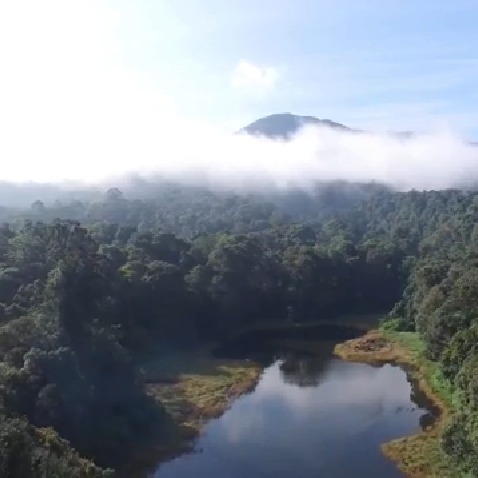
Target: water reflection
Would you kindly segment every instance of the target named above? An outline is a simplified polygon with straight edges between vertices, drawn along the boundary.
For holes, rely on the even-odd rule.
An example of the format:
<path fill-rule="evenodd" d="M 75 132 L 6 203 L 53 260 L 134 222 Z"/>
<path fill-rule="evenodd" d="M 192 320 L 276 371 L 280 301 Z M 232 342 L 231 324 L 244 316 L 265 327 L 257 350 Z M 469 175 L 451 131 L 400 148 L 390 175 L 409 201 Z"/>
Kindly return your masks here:
<path fill-rule="evenodd" d="M 281 371 L 283 382 L 301 387 L 311 387 L 319 385 L 324 369 L 324 362 L 316 360 L 308 360 L 293 358 L 288 358 L 279 365 Z"/>
<path fill-rule="evenodd" d="M 391 462 L 384 458 L 378 448 L 381 442 L 419 430 L 420 421 L 426 421 L 427 412 L 417 404 L 417 396 L 403 371 L 398 367 L 387 365 L 381 367 L 345 362 L 330 356 L 330 347 L 321 348 L 324 353 L 306 357 L 289 353 L 266 369 L 254 392 L 237 400 L 228 412 L 208 425 L 196 444 L 196 453 L 180 457 L 160 466 L 155 475 L 156 478 L 214 477 L 229 478 L 333 477 L 338 478 L 354 476 L 381 477 L 397 477 L 401 475 Z"/>

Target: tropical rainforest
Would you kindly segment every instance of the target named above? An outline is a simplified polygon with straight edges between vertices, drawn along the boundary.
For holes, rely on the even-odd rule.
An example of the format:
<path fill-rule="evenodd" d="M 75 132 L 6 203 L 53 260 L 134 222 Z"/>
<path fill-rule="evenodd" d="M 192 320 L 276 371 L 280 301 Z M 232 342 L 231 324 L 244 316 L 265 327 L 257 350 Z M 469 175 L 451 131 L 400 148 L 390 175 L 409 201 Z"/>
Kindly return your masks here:
<path fill-rule="evenodd" d="M 428 357 L 439 364 L 456 395 L 461 410 L 445 430 L 441 441 L 443 451 L 461 472 L 478 477 L 478 203 L 478 193 L 458 190 L 397 192 L 378 184 L 352 184 L 340 182 L 319 185 L 312 191 L 291 190 L 250 194 L 238 194 L 158 181 L 141 185 L 142 195 L 132 196 L 113 186 L 100 197 L 42 202 L 40 197 L 28 209 L 4 207 L 0 210 L 0 471 L 2 477 L 110 477 L 135 448 L 161 438 L 168 417 L 164 407 L 145 392 L 139 361 L 171 347 L 188 348 L 197 343 L 219 341 L 254 324 L 329 319 L 348 313 L 388 312 L 387 328 L 417 332 L 424 341 Z"/>

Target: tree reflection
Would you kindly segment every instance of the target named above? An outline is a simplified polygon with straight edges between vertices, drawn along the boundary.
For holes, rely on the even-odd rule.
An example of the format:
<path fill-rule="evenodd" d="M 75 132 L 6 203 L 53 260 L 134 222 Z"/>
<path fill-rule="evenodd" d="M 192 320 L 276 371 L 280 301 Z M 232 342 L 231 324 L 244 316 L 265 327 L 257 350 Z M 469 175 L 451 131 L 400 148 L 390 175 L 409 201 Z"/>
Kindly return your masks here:
<path fill-rule="evenodd" d="M 300 387 L 306 387 L 317 386 L 321 381 L 321 377 L 326 369 L 327 367 L 327 361 L 318 359 L 289 356 L 281 363 L 280 368 L 282 377 L 285 383 L 296 385 Z"/>
<path fill-rule="evenodd" d="M 439 408 L 436 405 L 420 387 L 419 381 L 411 376 L 411 370 L 405 370 L 407 376 L 407 380 L 411 387 L 410 396 L 410 400 L 422 409 L 429 410 L 425 414 L 420 417 L 419 422 L 421 429 L 425 430 L 433 425 L 440 412 Z"/>

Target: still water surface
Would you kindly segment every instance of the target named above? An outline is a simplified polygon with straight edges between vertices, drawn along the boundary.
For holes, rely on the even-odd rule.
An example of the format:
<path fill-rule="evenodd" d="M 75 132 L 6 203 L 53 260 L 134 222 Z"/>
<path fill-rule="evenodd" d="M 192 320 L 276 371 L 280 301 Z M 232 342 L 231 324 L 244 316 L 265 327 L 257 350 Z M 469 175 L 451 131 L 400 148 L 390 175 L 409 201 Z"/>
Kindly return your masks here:
<path fill-rule="evenodd" d="M 235 401 L 230 409 L 220 418 L 209 422 L 198 439 L 193 452 L 159 465 L 154 474 L 154 478 L 301 478 L 398 477 L 402 476 L 395 466 L 380 453 L 379 445 L 391 439 L 415 432 L 432 419 L 423 397 L 408 380 L 405 372 L 399 367 L 390 365 L 378 366 L 346 362 L 332 356 L 332 344 L 323 342 L 317 345 L 317 353 L 307 355 L 282 351 L 265 370 L 255 390 Z"/>

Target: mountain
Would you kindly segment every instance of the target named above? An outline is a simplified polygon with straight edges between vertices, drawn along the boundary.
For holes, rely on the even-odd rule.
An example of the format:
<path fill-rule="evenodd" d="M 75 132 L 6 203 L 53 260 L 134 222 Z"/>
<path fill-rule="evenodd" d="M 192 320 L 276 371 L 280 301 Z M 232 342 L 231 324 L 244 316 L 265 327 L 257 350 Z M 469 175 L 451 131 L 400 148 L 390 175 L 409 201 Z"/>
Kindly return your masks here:
<path fill-rule="evenodd" d="M 355 131 L 342 124 L 334 122 L 328 119 L 321 119 L 311 116 L 302 116 L 289 113 L 282 113 L 280 114 L 273 114 L 259 119 L 238 131 L 240 132 L 255 135 L 265 136 L 271 138 L 283 138 L 288 139 L 298 131 L 302 126 L 313 125 L 323 126 L 349 132 Z"/>
<path fill-rule="evenodd" d="M 321 119 L 311 116 L 295 115 L 291 113 L 281 113 L 270 115 L 260 118 L 239 130 L 237 133 L 245 133 L 256 136 L 264 136 L 273 139 L 289 139 L 304 126 L 311 125 L 323 126 L 343 132 L 356 133 L 366 133 L 366 131 L 350 128 L 340 123 L 335 122 L 328 119 Z M 407 141 L 420 135 L 412 131 L 399 131 L 397 132 L 389 132 L 388 134 L 397 139 Z M 478 147 L 478 142 L 474 141 L 466 141 L 466 144 L 474 147 Z"/>

